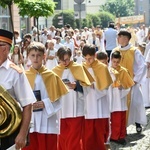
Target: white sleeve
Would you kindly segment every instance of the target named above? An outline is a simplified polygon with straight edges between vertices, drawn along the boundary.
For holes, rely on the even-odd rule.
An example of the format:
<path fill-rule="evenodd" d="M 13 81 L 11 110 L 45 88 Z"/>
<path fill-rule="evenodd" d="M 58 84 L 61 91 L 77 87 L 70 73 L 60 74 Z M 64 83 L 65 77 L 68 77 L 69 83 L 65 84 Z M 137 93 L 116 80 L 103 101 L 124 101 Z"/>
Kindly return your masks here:
<path fill-rule="evenodd" d="M 95 91 L 96 97 L 98 100 L 107 95 L 107 90 L 106 89 L 102 90 L 95 89 L 96 93 Z"/>
<path fill-rule="evenodd" d="M 61 105 L 60 100 L 58 100 L 52 103 L 49 98 L 46 98 L 42 100 L 44 103 L 46 112 L 48 116 L 48 118 L 55 114 L 56 113 L 61 109 Z"/>
<path fill-rule="evenodd" d="M 141 83 L 145 77 L 146 73 L 146 64 L 145 60 L 143 56 L 139 50 L 135 50 L 134 61 L 134 67 L 133 65 L 134 71 L 134 76 L 133 80 L 138 83 Z"/>
<path fill-rule="evenodd" d="M 146 56 L 146 62 L 150 62 L 150 49 L 149 49 Z"/>
<path fill-rule="evenodd" d="M 130 91 L 130 88 L 126 89 L 119 90 L 122 91 L 120 93 L 121 99 L 122 99 L 127 96 Z"/>
<path fill-rule="evenodd" d="M 25 106 L 33 103 L 36 102 L 36 99 L 33 93 L 33 90 L 32 90 L 27 78 L 24 73 L 20 74 L 19 73 L 19 78 L 15 81 L 14 88 L 15 95 L 17 99 L 23 108 Z"/>

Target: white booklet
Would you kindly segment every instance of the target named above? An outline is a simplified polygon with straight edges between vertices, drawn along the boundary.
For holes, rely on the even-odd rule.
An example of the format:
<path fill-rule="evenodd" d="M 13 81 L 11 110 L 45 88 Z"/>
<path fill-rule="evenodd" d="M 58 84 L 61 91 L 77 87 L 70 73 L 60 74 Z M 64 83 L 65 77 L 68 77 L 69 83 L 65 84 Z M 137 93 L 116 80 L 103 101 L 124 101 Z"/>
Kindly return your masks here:
<path fill-rule="evenodd" d="M 7 149 L 5 150 L 16 150 L 16 148 L 15 147 L 16 145 L 15 144 L 13 145 Z M 21 150 L 22 149 L 17 149 L 17 150 Z"/>

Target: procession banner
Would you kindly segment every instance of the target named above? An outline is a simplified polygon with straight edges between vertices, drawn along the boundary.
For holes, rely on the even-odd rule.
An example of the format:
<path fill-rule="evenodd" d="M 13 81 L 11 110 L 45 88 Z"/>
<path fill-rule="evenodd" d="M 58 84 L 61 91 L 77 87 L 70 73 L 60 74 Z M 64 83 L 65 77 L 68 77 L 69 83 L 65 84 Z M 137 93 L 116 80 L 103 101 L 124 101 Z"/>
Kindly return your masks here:
<path fill-rule="evenodd" d="M 115 19 L 115 23 L 126 24 L 132 24 L 141 23 L 145 22 L 145 18 L 144 15 L 136 15 L 138 16 L 134 16 L 120 17 Z"/>

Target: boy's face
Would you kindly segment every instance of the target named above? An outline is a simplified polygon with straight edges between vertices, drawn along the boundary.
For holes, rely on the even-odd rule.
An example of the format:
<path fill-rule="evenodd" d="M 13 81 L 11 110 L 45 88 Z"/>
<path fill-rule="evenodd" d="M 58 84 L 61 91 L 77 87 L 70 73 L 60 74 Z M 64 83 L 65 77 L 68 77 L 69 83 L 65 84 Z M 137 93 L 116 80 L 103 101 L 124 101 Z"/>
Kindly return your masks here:
<path fill-rule="evenodd" d="M 102 63 L 108 65 L 108 60 L 107 59 L 98 60 Z"/>
<path fill-rule="evenodd" d="M 84 57 L 85 59 L 86 64 L 91 65 L 95 60 L 95 56 L 90 56 L 89 54 Z"/>
<path fill-rule="evenodd" d="M 118 67 L 120 63 L 120 59 L 116 58 L 112 58 L 111 60 L 112 66 L 113 68 L 117 68 Z"/>
<path fill-rule="evenodd" d="M 61 64 L 66 67 L 70 64 L 70 56 L 67 54 L 65 54 L 63 60 L 60 60 L 60 64 Z"/>
<path fill-rule="evenodd" d="M 128 44 L 129 40 L 127 36 L 121 35 L 119 35 L 117 39 L 118 39 L 118 43 L 122 46 L 124 46 L 124 44 Z"/>
<path fill-rule="evenodd" d="M 33 68 L 37 70 L 41 68 L 43 62 L 42 61 L 44 60 L 45 56 L 41 51 L 35 50 L 34 49 L 30 51 L 29 54 L 29 59 L 31 60 L 32 66 Z"/>

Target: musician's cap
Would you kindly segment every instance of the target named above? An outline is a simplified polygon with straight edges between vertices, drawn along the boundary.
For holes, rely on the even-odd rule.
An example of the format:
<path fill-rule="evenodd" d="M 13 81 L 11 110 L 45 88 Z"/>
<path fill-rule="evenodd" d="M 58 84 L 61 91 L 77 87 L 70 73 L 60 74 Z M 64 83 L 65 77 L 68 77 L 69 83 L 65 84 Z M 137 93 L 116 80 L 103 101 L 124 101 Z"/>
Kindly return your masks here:
<path fill-rule="evenodd" d="M 12 43 L 13 33 L 9 31 L 1 29 L 0 30 L 0 41 L 6 42 L 7 43 L 11 45 Z"/>

